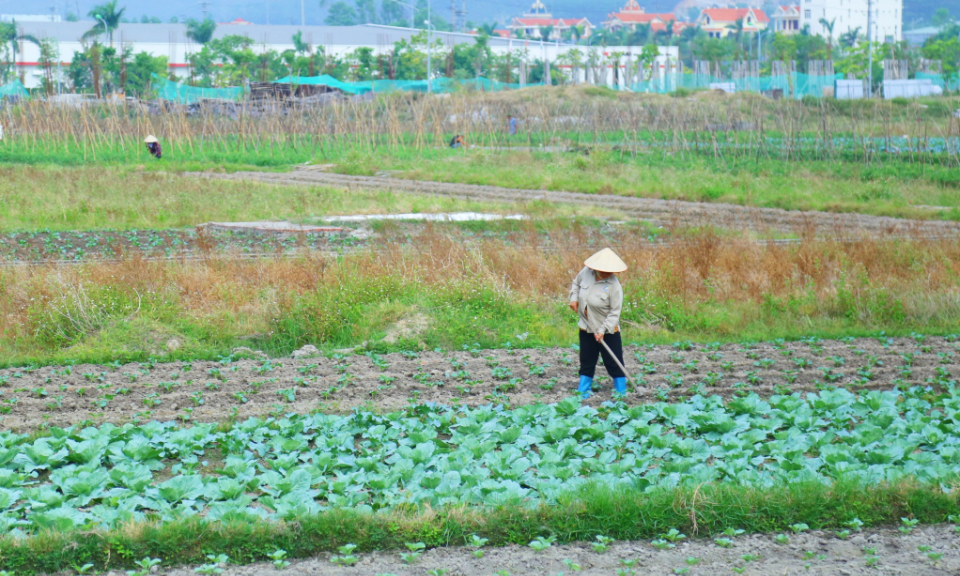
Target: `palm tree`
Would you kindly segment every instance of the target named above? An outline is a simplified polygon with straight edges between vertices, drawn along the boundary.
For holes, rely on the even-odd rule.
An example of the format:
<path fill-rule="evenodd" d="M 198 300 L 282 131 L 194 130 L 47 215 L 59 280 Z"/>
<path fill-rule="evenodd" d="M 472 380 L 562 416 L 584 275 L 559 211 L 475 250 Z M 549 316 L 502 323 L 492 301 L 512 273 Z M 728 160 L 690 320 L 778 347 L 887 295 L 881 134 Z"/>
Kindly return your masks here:
<path fill-rule="evenodd" d="M 216 29 L 216 22 L 208 17 L 201 22 L 193 19 L 187 20 L 185 24 L 187 29 L 186 34 L 188 38 L 197 43 L 203 45 L 210 41 Z"/>
<path fill-rule="evenodd" d="M 19 33 L 15 19 L 10 22 L 0 22 L 0 44 L 6 52 L 8 50 L 11 56 L 8 60 L 7 66 L 4 67 L 4 81 L 6 78 L 7 68 L 17 61 L 17 54 L 19 50 L 20 42 L 25 41 L 30 42 L 40 47 L 40 42 L 35 36 L 22 34 Z"/>
<path fill-rule="evenodd" d="M 829 21 L 824 18 L 820 18 L 819 23 L 827 30 L 828 34 L 828 60 L 832 60 L 832 49 L 833 33 L 836 19 L 835 18 Z"/>
<path fill-rule="evenodd" d="M 94 17 L 97 21 L 93 28 L 83 35 L 83 39 L 87 39 L 104 33 L 108 33 L 111 46 L 113 42 L 113 31 L 118 27 L 126 7 L 117 10 L 117 0 L 112 0 L 103 4 L 95 6 L 88 14 L 88 16 Z"/>
<path fill-rule="evenodd" d="M 488 36 L 493 36 L 496 34 L 496 30 L 499 22 L 494 22 L 490 24 L 482 24 L 478 27 L 480 31 Z"/>
<path fill-rule="evenodd" d="M 851 48 L 856 44 L 859 34 L 860 26 L 854 28 L 843 34 L 841 34 L 839 40 L 841 45 Z"/>
<path fill-rule="evenodd" d="M 540 34 L 541 39 L 545 41 L 549 40 L 550 36 L 553 32 L 555 26 L 550 25 L 546 26 L 542 26 L 539 28 Z"/>

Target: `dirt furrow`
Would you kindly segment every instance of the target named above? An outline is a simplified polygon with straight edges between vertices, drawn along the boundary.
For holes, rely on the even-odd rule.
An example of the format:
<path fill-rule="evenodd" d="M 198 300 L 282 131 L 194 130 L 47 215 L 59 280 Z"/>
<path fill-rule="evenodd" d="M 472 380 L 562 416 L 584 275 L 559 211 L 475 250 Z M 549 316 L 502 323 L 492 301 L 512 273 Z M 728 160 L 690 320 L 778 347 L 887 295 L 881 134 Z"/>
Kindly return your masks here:
<path fill-rule="evenodd" d="M 342 353 L 326 357 L 272 358 L 243 348 L 221 361 L 169 362 L 12 368 L 0 370 L 0 422 L 3 428 L 24 432 L 46 425 L 65 426 L 85 420 L 119 423 L 136 419 L 220 421 L 231 415 L 242 418 L 273 413 L 344 412 L 357 408 L 391 411 L 419 402 L 474 406 L 492 403 L 516 406 L 542 402 L 559 402 L 577 391 L 578 352 L 571 348 L 408 352 L 387 354 Z M 896 386 L 949 386 L 957 377 L 957 344 L 954 338 L 890 338 L 750 344 L 696 345 L 680 342 L 676 346 L 627 345 L 624 363 L 635 379 L 626 400 L 630 405 L 677 399 L 694 394 L 730 396 L 752 392 L 765 396 L 795 392 L 815 392 L 824 387 L 840 386 L 855 390 L 889 390 Z M 585 403 L 596 407 L 611 398 L 612 384 L 602 367 L 598 367 L 597 393 Z"/>
<path fill-rule="evenodd" d="M 538 200 L 560 203 L 597 206 L 618 210 L 633 217 L 661 225 L 700 226 L 707 225 L 731 228 L 745 228 L 763 231 L 772 230 L 792 232 L 818 231 L 840 236 L 862 231 L 877 234 L 953 235 L 960 231 L 960 223 L 934 220 L 913 220 L 857 214 L 807 211 L 791 211 L 773 208 L 762 208 L 716 203 L 705 203 L 614 195 L 506 188 L 491 186 L 411 180 L 386 177 L 345 175 L 301 168 L 289 173 L 239 172 L 230 174 L 214 173 L 192 173 L 196 176 L 233 180 L 255 180 L 284 185 L 326 186 L 351 189 L 366 189 L 448 196 L 468 200 L 502 202 L 526 202 Z"/>

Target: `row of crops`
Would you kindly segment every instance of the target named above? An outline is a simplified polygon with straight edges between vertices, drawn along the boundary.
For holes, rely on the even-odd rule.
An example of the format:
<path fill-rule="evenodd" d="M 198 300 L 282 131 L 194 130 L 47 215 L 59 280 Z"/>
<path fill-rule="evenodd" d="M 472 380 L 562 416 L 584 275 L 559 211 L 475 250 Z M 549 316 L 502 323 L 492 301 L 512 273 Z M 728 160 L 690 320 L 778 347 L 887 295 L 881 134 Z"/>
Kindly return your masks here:
<path fill-rule="evenodd" d="M 683 402 L 634 406 L 611 402 L 595 410 L 571 398 L 555 404 L 536 404 L 510 410 L 491 405 L 471 409 L 422 404 L 386 415 L 358 410 L 348 415 L 315 415 L 246 420 L 227 427 L 204 423 L 184 428 L 173 423 L 52 429 L 39 438 L 0 431 L 0 532 L 31 534 L 43 529 L 112 528 L 124 522 L 203 515 L 210 520 L 292 519 L 343 506 L 372 512 L 410 503 L 437 506 L 454 503 L 535 505 L 555 502 L 563 494 L 590 482 L 644 489 L 729 482 L 763 489 L 787 481 L 829 481 L 844 478 L 872 484 L 908 477 L 935 484 L 955 477 L 960 468 L 960 399 L 953 389 L 941 396 L 919 386 L 903 392 L 824 390 L 806 395 L 778 395 L 766 400 L 752 394 L 725 402 L 719 397 L 695 396 Z"/>

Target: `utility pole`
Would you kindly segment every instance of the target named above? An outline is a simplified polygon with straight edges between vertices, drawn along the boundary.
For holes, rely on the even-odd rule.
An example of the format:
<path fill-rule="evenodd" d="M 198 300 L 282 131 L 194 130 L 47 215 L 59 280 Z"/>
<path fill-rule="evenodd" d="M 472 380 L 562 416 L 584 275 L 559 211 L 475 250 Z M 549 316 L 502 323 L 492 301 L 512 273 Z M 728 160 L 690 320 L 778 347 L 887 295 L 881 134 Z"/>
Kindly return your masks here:
<path fill-rule="evenodd" d="M 872 99 L 872 76 L 873 48 L 872 44 L 873 40 L 873 30 L 872 7 L 873 0 L 868 0 L 868 29 L 867 33 L 868 43 L 868 59 L 867 82 L 867 97 Z"/>

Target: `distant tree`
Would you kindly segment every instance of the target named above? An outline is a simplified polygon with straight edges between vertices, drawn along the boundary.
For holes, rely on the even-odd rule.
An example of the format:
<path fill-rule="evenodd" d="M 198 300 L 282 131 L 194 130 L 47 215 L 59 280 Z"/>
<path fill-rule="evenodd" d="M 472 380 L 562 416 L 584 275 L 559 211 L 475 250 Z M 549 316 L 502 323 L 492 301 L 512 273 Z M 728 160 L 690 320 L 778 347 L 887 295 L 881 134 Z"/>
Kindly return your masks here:
<path fill-rule="evenodd" d="M 499 22 L 495 22 L 487 24 L 479 24 L 479 31 L 489 36 L 494 36 Z"/>
<path fill-rule="evenodd" d="M 6 83 L 8 74 L 12 69 L 13 63 L 17 61 L 17 56 L 21 42 L 26 41 L 41 47 L 41 42 L 34 36 L 20 33 L 15 20 L 9 22 L 0 22 L 0 48 L 8 54 L 3 64 L 2 75 Z"/>
<path fill-rule="evenodd" d="M 112 0 L 103 4 L 97 5 L 87 14 L 92 17 L 97 21 L 93 28 L 83 35 L 84 39 L 92 38 L 104 33 L 108 34 L 111 47 L 113 43 L 113 31 L 118 27 L 126 7 L 117 9 L 117 0 Z"/>
<path fill-rule="evenodd" d="M 840 35 L 839 40 L 840 44 L 848 48 L 851 48 L 855 46 L 858 40 L 859 36 L 860 27 L 855 27 L 857 28 L 852 29 L 847 32 Z"/>
<path fill-rule="evenodd" d="M 65 20 L 69 22 L 79 22 L 79 18 L 76 13 L 68 12 L 65 17 Z"/>
<path fill-rule="evenodd" d="M 374 24 L 378 23 L 376 7 L 374 0 L 355 0 L 357 18 L 357 22 L 360 24 L 370 23 Z"/>
<path fill-rule="evenodd" d="M 333 26 L 351 26 L 356 25 L 358 16 L 354 7 L 341 0 L 334 3 L 330 6 L 328 13 L 324 20 L 325 24 Z"/>
<path fill-rule="evenodd" d="M 208 17 L 202 21 L 198 21 L 194 19 L 188 19 L 185 24 L 187 29 L 186 34 L 188 38 L 197 43 L 202 45 L 208 43 L 212 38 L 217 26 L 215 21 Z"/>
<path fill-rule="evenodd" d="M 549 25 L 547 26 L 543 26 L 539 27 L 540 35 L 540 39 L 545 40 L 545 41 L 550 39 L 550 37 L 554 30 L 554 26 Z"/>
<path fill-rule="evenodd" d="M 953 18 L 948 9 L 943 7 L 936 10 L 931 18 L 931 25 L 939 27 L 953 23 Z"/>
<path fill-rule="evenodd" d="M 824 18 L 820 18 L 819 21 L 821 25 L 825 28 L 828 34 L 827 39 L 828 44 L 827 57 L 828 60 L 832 60 L 832 53 L 833 33 L 836 20 L 835 18 L 829 21 Z"/>
<path fill-rule="evenodd" d="M 179 23 L 179 21 L 178 17 L 174 16 L 170 18 L 169 23 L 174 24 Z"/>
<path fill-rule="evenodd" d="M 408 22 L 405 17 L 404 10 L 404 6 L 394 0 L 382 0 L 380 18 L 383 23 L 394 25 L 408 26 Z"/>

